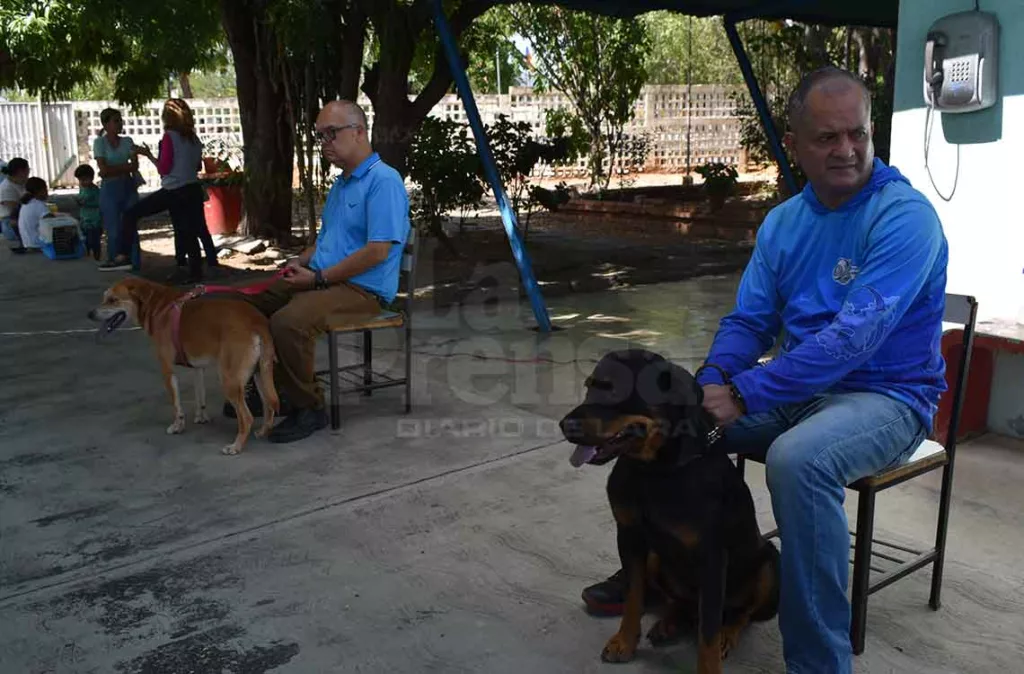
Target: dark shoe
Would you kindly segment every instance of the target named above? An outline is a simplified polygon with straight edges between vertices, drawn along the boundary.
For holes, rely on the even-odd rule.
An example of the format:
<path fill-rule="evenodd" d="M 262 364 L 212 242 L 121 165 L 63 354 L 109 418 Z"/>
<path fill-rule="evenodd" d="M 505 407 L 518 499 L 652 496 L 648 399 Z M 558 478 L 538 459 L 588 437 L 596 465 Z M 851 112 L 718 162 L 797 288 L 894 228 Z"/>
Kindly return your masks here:
<path fill-rule="evenodd" d="M 582 597 L 588 613 L 597 616 L 617 616 L 622 614 L 628 586 L 624 571 L 621 569 L 604 581 L 587 587 L 582 591 Z M 645 596 L 645 608 L 652 608 L 661 603 L 662 598 L 659 592 L 648 586 Z"/>
<path fill-rule="evenodd" d="M 108 261 L 100 264 L 97 268 L 101 271 L 123 271 L 132 270 L 133 266 L 130 262 Z"/>
<path fill-rule="evenodd" d="M 303 439 L 328 426 L 328 419 L 326 410 L 322 409 L 317 410 L 311 409 L 297 409 L 281 423 L 274 427 L 268 436 L 268 440 L 273 443 L 288 443 Z"/>
<path fill-rule="evenodd" d="M 247 406 L 254 417 L 262 417 L 263 413 L 263 403 L 254 382 L 250 379 L 246 387 L 245 400 Z M 278 414 L 283 417 L 290 415 L 295 409 L 285 400 L 280 398 L 279 393 L 279 409 Z M 234 419 L 237 418 L 236 412 L 233 405 L 229 401 L 225 401 L 223 408 L 223 416 Z"/>

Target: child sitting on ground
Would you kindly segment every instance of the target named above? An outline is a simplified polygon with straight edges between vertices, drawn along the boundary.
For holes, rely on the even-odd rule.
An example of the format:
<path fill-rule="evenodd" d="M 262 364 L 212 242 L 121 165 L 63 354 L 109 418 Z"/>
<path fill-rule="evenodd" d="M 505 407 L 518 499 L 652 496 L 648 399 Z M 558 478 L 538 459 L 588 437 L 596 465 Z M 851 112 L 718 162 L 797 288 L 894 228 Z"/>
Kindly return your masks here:
<path fill-rule="evenodd" d="M 39 234 L 40 220 L 51 215 L 46 201 L 48 194 L 47 184 L 42 178 L 32 177 L 25 182 L 25 193 L 21 200 L 22 204 L 18 218 L 18 228 L 22 245 L 25 251 L 38 253 L 41 249 L 41 242 Z"/>
<path fill-rule="evenodd" d="M 91 253 L 96 262 L 100 260 L 102 234 L 100 204 L 99 198 L 100 190 L 94 183 L 95 173 L 93 168 L 87 164 L 82 164 L 75 170 L 74 175 L 78 180 L 80 188 L 77 199 L 80 208 L 79 217 L 79 224 L 85 240 L 85 249 L 87 254 Z"/>

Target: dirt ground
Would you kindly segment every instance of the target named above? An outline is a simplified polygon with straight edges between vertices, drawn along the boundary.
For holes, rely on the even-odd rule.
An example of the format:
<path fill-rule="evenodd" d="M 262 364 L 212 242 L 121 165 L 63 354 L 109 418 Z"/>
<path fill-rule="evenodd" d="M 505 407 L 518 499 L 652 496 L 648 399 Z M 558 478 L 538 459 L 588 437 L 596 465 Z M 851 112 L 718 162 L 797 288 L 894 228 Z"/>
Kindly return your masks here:
<path fill-rule="evenodd" d="M 742 269 L 750 257 L 750 243 L 694 238 L 672 233 L 647 231 L 641 222 L 610 222 L 597 218 L 584 219 L 543 212 L 532 215 L 524 242 L 535 276 L 546 297 L 573 292 L 589 292 L 607 288 L 681 280 L 698 276 L 729 273 Z M 448 229 L 457 257 L 435 239 L 425 237 L 420 247 L 417 275 L 417 294 L 440 306 L 459 301 L 464 294 L 483 284 L 499 283 L 515 287 L 520 285 L 512 250 L 500 218 L 487 214 L 465 219 L 461 229 L 457 221 L 450 222 Z M 234 283 L 272 273 L 285 259 L 299 251 L 299 247 L 269 250 L 253 255 L 231 252 L 220 257 L 221 269 L 209 274 L 209 282 Z M 146 257 L 143 274 L 155 280 L 165 280 L 174 272 L 173 243 L 169 221 L 157 219 L 143 225 L 141 238 Z"/>
<path fill-rule="evenodd" d="M 664 223 L 644 216 L 604 217 L 600 215 L 553 213 L 541 210 L 519 223 L 532 268 L 545 297 L 685 279 L 735 272 L 744 268 L 752 249 L 749 242 L 703 238 L 671 231 Z M 511 247 L 492 198 L 481 210 L 463 219 L 454 216 L 445 226 L 457 254 L 430 237 L 423 237 L 418 256 L 417 296 L 431 299 L 439 307 L 458 302 L 475 288 L 496 284 L 517 288 L 522 284 Z M 208 271 L 206 282 L 240 284 L 273 272 L 286 258 L 299 252 L 300 247 L 270 248 L 254 255 L 222 250 L 219 269 Z M 165 213 L 140 221 L 140 237 L 145 254 L 143 275 L 157 281 L 168 281 L 175 270 L 170 222 Z M 631 187 L 635 188 L 658 187 L 682 184 L 681 175 L 643 174 Z M 62 211 L 76 215 L 77 208 L 69 195 L 54 195 Z M 741 182 L 764 182 L 766 176 L 742 174 Z M 571 187 L 585 188 L 585 180 L 567 180 Z M 540 180 L 545 187 L 554 187 L 555 179 Z M 296 231 L 303 217 L 295 216 Z"/>

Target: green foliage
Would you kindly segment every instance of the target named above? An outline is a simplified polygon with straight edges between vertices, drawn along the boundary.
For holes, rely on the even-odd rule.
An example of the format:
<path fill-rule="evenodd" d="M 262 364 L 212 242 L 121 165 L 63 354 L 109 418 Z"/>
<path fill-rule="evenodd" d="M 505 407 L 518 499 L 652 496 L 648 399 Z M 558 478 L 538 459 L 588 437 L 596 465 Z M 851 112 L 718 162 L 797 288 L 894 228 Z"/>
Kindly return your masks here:
<path fill-rule="evenodd" d="M 539 87 L 558 90 L 568 97 L 589 135 L 588 162 L 592 186 L 602 183 L 606 187 L 612 175 L 604 169 L 605 160 L 612 167 L 616 160 L 623 128 L 634 116 L 634 106 L 647 77 L 646 64 L 651 42 L 644 22 L 618 19 L 558 7 L 521 5 L 509 8 L 513 28 L 531 44 Z"/>
<path fill-rule="evenodd" d="M 726 198 L 734 193 L 738 180 L 738 173 L 735 166 L 719 162 L 712 162 L 696 167 L 695 172 L 703 178 L 704 189 L 714 209 L 718 209 L 723 205 Z"/>
<path fill-rule="evenodd" d="M 450 120 L 442 120 L 429 117 L 424 119 L 411 144 L 409 154 L 409 178 L 419 186 L 419 194 L 411 203 L 412 217 L 421 231 L 437 235 L 441 230 L 444 215 L 453 210 L 471 208 L 479 204 L 484 192 L 479 176 L 481 169 L 475 145 L 468 131 L 470 127 Z"/>
<path fill-rule="evenodd" d="M 516 47 L 508 37 L 512 33 L 511 18 L 503 8 L 494 8 L 483 14 L 464 32 L 460 39 L 460 48 L 467 56 L 467 74 L 472 88 L 475 94 L 485 94 L 498 93 L 497 88 L 496 55 L 501 72 L 501 94 L 507 94 L 510 86 L 516 86 L 519 82 L 524 69 Z"/>
<path fill-rule="evenodd" d="M 618 152 L 620 159 L 615 172 L 618 178 L 621 187 L 629 187 L 636 182 L 638 174 L 644 170 L 652 145 L 652 139 L 650 134 L 643 131 L 631 134 L 624 134 L 618 139 L 619 147 Z"/>
<path fill-rule="evenodd" d="M 589 135 L 581 118 L 570 109 L 562 108 L 550 108 L 545 110 L 545 133 L 549 139 L 561 139 L 565 146 L 562 157 L 552 163 L 552 167 L 564 167 L 574 165 L 579 158 L 587 153 L 590 144 Z"/>
<path fill-rule="evenodd" d="M 541 158 L 541 146 L 532 139 L 533 131 L 531 125 L 526 122 L 511 122 L 505 114 L 499 114 L 492 125 L 485 125 L 485 129 L 500 178 L 518 220 L 524 210 L 528 213 L 532 206 L 532 197 L 529 188 L 530 175 Z"/>
<path fill-rule="evenodd" d="M 686 84 L 688 69 L 693 84 L 742 84 L 743 80 L 720 17 L 689 17 L 677 12 L 659 11 L 641 15 L 651 37 L 652 48 L 646 63 L 649 83 L 663 85 Z"/>
<path fill-rule="evenodd" d="M 495 7 L 485 12 L 466 28 L 459 38 L 460 51 L 466 56 L 466 71 L 474 95 L 498 94 L 496 65 L 500 66 L 502 94 L 507 94 L 510 86 L 518 86 L 524 69 L 521 58 L 515 46 L 508 36 L 512 33 L 511 18 L 504 7 Z M 429 30 L 417 44 L 409 73 L 408 84 L 411 95 L 420 93 L 432 77 L 437 53 L 437 40 L 433 32 Z M 376 62 L 380 56 L 379 30 L 372 30 L 365 45 L 363 61 L 368 64 Z"/>
<path fill-rule="evenodd" d="M 97 71 L 113 80 L 113 98 L 126 106 L 141 106 L 164 91 L 169 74 L 190 71 L 216 61 L 221 34 L 218 6 L 216 0 L 169 0 L 145 3 L 111 2 L 104 0 L 6 0 L 0 6 L 0 44 L 5 44 L 11 58 L 0 70 L 0 88 L 22 89 L 45 100 L 69 98 L 78 86 L 97 86 Z"/>
<path fill-rule="evenodd" d="M 76 85 L 69 96 L 71 100 L 96 101 L 107 101 L 116 100 L 116 82 L 115 75 L 109 71 L 95 68 L 90 79 Z"/>
<path fill-rule="evenodd" d="M 237 95 L 235 74 L 231 68 L 211 68 L 192 73 L 190 77 L 194 97 L 198 99 L 225 98 L 233 98 Z"/>

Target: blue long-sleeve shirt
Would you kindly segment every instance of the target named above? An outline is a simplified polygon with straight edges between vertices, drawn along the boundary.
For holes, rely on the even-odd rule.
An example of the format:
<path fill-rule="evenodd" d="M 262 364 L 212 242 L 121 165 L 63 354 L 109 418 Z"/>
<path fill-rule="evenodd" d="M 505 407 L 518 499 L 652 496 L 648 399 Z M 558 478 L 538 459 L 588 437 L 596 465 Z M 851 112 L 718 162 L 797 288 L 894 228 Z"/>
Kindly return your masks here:
<path fill-rule="evenodd" d="M 801 402 L 820 392 L 872 391 L 884 394 L 909 404 L 930 433 L 940 394 L 945 390 L 945 364 L 940 351 L 948 250 L 941 224 L 933 206 L 895 169 L 875 158 L 871 180 L 858 194 L 834 211 L 822 205 L 808 184 L 802 192 L 770 211 L 759 231 L 752 257 L 742 277 L 734 310 L 723 318 L 706 361 L 727 371 L 746 403 L 748 413 L 760 413 L 788 403 Z M 782 328 L 786 334 L 779 355 L 764 367 L 754 367 L 758 359 L 772 347 Z M 720 373 L 709 367 L 698 378 L 699 384 L 723 383 Z"/>

